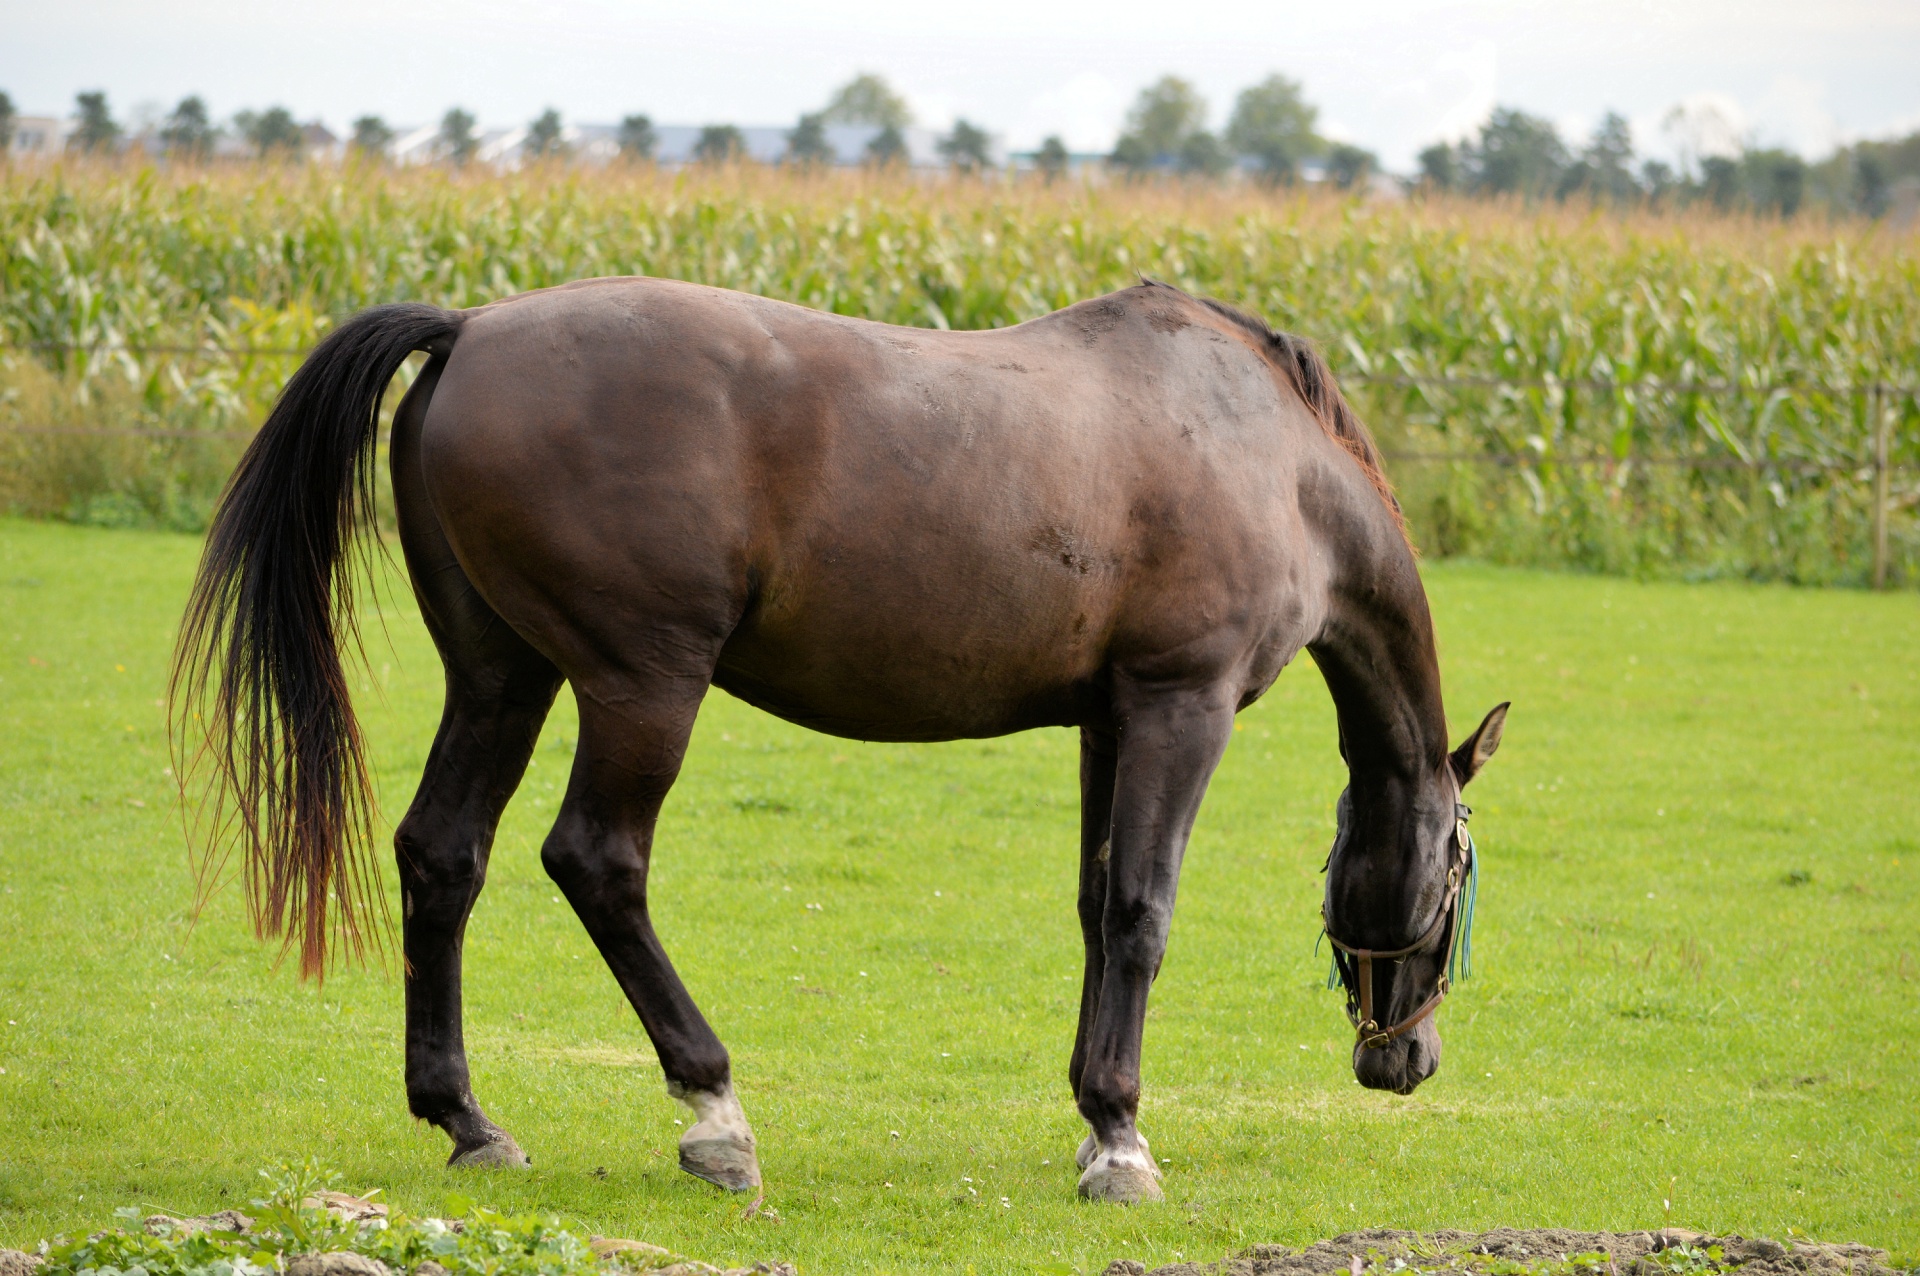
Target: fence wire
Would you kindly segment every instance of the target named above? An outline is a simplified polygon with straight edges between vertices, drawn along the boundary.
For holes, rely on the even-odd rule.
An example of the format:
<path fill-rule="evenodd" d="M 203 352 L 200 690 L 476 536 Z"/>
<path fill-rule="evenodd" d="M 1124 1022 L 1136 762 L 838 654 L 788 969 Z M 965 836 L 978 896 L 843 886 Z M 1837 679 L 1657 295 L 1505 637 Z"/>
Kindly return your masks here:
<path fill-rule="evenodd" d="M 1915 472 L 1920 466 L 1894 463 L 1891 444 L 1896 425 L 1885 418 L 1897 403 L 1920 401 L 1920 386 L 1888 381 L 1746 383 L 1736 378 L 1679 381 L 1596 377 L 1511 377 L 1469 372 L 1440 374 L 1351 370 L 1337 375 L 1348 386 L 1426 391 L 1567 392 L 1586 391 L 1636 400 L 1670 398 L 1795 398 L 1861 401 L 1870 419 L 1871 458 L 1834 461 L 1778 456 L 1564 453 L 1548 447 L 1535 450 L 1383 450 L 1388 464 L 1456 464 L 1542 471 L 1550 467 L 1604 467 L 1616 476 L 1640 468 L 1811 476 L 1844 475 L 1872 486 L 1873 583 L 1882 584 L 1887 572 L 1887 521 L 1891 511 L 1914 503 L 1906 494 L 1896 499 L 1890 490 L 1891 477 Z M 203 360 L 300 359 L 311 349 L 274 346 L 225 346 L 215 342 L 183 343 L 0 341 L 0 352 L 102 356 L 194 358 Z M 0 422 L 0 432 L 19 435 L 119 437 L 182 441 L 247 440 L 255 431 L 244 429 L 188 429 L 151 426 L 90 426 Z"/>

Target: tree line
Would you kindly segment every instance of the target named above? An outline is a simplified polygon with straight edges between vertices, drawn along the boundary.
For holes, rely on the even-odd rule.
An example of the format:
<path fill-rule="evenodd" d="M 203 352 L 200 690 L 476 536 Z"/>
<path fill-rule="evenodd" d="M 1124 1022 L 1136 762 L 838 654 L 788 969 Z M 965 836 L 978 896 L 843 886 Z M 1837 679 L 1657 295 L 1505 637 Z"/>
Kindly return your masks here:
<path fill-rule="evenodd" d="M 1550 121 L 1513 108 L 1497 108 L 1475 136 L 1454 144 L 1440 143 L 1421 151 L 1412 189 L 1542 199 L 1582 199 L 1603 205 L 1702 206 L 1790 217 L 1811 205 L 1878 218 L 1888 212 L 1901 179 L 1920 184 L 1920 132 L 1896 141 L 1856 143 L 1814 163 L 1786 149 L 1739 143 L 1720 127 L 1719 152 L 1703 153 L 1682 139 L 1683 167 L 1636 155 L 1631 128 L 1623 116 L 1609 111 L 1584 147 L 1570 147 Z M 1667 116 L 1670 129 L 1685 133 L 1690 121 L 1682 107 Z"/>
<path fill-rule="evenodd" d="M 904 162 L 910 155 L 905 131 L 915 123 L 907 100 L 877 75 L 861 74 L 835 91 L 821 109 L 803 114 L 787 136 L 783 160 L 800 165 L 832 163 L 838 158 L 826 131 L 832 125 L 865 125 L 876 130 L 864 146 L 864 158 L 877 165 Z M 168 157 L 192 161 L 210 159 L 223 139 L 238 139 L 258 158 L 300 158 L 324 132 L 318 124 L 301 124 L 285 106 L 237 112 L 225 126 L 215 121 L 202 96 L 186 96 L 150 131 L 152 146 Z M 134 140 L 112 113 L 104 91 L 78 93 L 66 149 L 76 153 L 102 154 L 119 152 Z M 939 154 L 957 170 L 982 171 L 993 166 L 991 135 L 963 117 L 934 141 Z M 456 106 L 442 116 L 432 144 L 435 157 L 458 167 L 476 160 L 482 141 L 475 115 Z M 519 147 L 523 158 L 536 161 L 566 159 L 570 152 L 560 111 L 550 108 L 528 123 Z M 735 124 L 713 124 L 702 127 L 692 152 L 699 162 L 723 163 L 746 158 L 745 135 Z M 658 134 L 650 115 L 633 113 L 622 118 L 614 133 L 619 155 L 629 160 L 652 161 L 658 145 Z M 383 117 L 370 114 L 355 118 L 346 145 L 370 159 L 386 156 L 399 135 Z M 11 145 L 15 110 L 9 95 L 0 91 L 0 154 Z"/>
<path fill-rule="evenodd" d="M 1888 212 L 1902 187 L 1920 187 L 1920 132 L 1895 140 L 1857 142 L 1813 163 L 1788 150 L 1742 143 L 1726 125 L 1676 106 L 1666 123 L 1682 139 L 1680 166 L 1639 156 L 1626 118 L 1610 111 L 1583 146 L 1569 143 L 1550 120 L 1503 105 L 1470 138 L 1422 150 L 1415 175 L 1398 180 L 1407 192 L 1585 201 L 1602 205 L 1707 206 L 1790 217 L 1810 206 L 1876 218 Z M 1168 74 L 1139 92 L 1112 153 L 1094 158 L 1124 176 L 1217 180 L 1236 173 L 1270 185 L 1289 185 L 1309 176 L 1343 190 L 1367 187 L 1381 171 L 1374 152 L 1318 132 L 1318 113 L 1298 82 L 1276 73 L 1238 93 L 1223 130 L 1207 128 L 1208 104 L 1191 82 Z M 805 167 L 839 160 L 826 130 L 838 124 L 872 127 L 862 158 L 875 166 L 906 162 L 913 114 L 904 96 L 870 72 L 843 84 L 819 110 L 802 113 L 786 137 L 781 162 Z M 186 96 L 150 133 L 149 144 L 172 158 L 209 159 L 222 139 L 235 138 L 259 158 L 298 157 L 326 133 L 279 106 L 238 112 L 224 125 L 215 121 L 201 96 Z M 96 153 L 119 151 L 132 140 L 110 110 L 104 91 L 77 93 L 69 150 Z M 936 140 L 937 153 L 955 170 L 977 174 L 993 168 L 992 139 L 985 129 L 962 118 Z M 436 158 L 458 167 L 473 162 L 482 146 L 475 115 L 457 106 L 443 115 L 431 147 Z M 562 160 L 570 155 L 562 116 L 551 107 L 527 124 L 519 152 L 527 161 Z M 691 152 L 698 163 L 725 163 L 746 159 L 746 137 L 736 125 L 712 124 L 702 128 Z M 641 163 L 655 159 L 659 136 L 649 115 L 632 113 L 619 121 L 614 138 L 620 157 Z M 347 146 L 366 157 L 387 156 L 397 133 L 380 115 L 355 118 Z M 1027 158 L 1050 181 L 1065 175 L 1075 158 L 1056 134 Z M 0 155 L 10 147 L 15 111 L 9 95 L 0 91 Z"/>

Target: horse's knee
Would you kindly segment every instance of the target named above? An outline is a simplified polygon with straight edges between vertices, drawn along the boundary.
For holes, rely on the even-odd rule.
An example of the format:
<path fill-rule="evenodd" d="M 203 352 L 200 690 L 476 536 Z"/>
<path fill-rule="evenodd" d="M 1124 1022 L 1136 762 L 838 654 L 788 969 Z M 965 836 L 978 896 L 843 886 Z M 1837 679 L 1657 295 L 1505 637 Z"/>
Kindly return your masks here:
<path fill-rule="evenodd" d="M 1125 978 L 1143 978 L 1150 981 L 1156 978 L 1165 953 L 1170 932 L 1171 911 L 1162 904 L 1147 902 L 1124 909 L 1118 917 L 1109 909 L 1103 944 L 1108 974 Z"/>

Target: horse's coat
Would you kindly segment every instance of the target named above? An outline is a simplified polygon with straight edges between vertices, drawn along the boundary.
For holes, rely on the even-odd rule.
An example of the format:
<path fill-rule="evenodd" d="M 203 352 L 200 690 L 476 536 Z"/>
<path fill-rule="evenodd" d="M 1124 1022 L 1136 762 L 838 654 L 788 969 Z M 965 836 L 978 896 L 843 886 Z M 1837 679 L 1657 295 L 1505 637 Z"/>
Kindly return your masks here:
<path fill-rule="evenodd" d="M 573 776 L 542 856 L 637 1009 L 673 1090 L 701 1117 L 681 1146 L 685 1168 L 733 1188 L 759 1181 L 751 1133 L 735 1099 L 727 1054 L 676 977 L 647 920 L 646 879 L 655 821 L 709 683 L 798 724 L 866 740 L 940 740 L 1066 725 L 1082 731 L 1081 917 L 1087 960 L 1070 1083 L 1090 1128 L 1081 1191 L 1120 1201 L 1156 1197 L 1158 1171 L 1134 1125 L 1146 994 L 1162 959 L 1188 830 L 1239 709 L 1256 699 L 1305 645 L 1333 690 L 1352 777 L 1329 875 L 1328 910 L 1350 942 L 1386 949 L 1420 934 L 1436 906 L 1462 773 L 1450 766 L 1427 601 L 1370 442 L 1311 349 L 1231 310 L 1149 283 L 1002 331 L 954 333 L 894 328 L 725 291 L 649 279 L 605 279 L 532 293 L 466 313 L 389 306 L 345 324 L 296 375 L 223 499 L 182 638 L 180 676 L 188 691 L 220 678 L 209 722 L 224 784 L 265 822 L 242 827 L 267 923 L 300 928 L 308 967 L 324 960 L 327 886 L 350 878 L 360 753 L 334 648 L 342 576 L 381 387 L 410 349 L 432 355 L 395 417 L 390 456 L 402 544 L 424 616 L 447 666 L 447 706 L 419 793 L 397 833 L 407 964 L 407 1085 L 411 1110 L 451 1133 L 455 1159 L 518 1159 L 518 1150 L 472 1099 L 460 1033 L 460 945 L 495 827 L 562 679 L 572 684 L 582 718 Z M 1367 1084 L 1410 1090 L 1438 1061 L 1431 1023 L 1355 1063 Z M 1392 1014 L 1431 971 L 1422 955 L 1377 966 L 1375 1003 Z M 1469 743 L 1498 743 L 1499 709 Z"/>

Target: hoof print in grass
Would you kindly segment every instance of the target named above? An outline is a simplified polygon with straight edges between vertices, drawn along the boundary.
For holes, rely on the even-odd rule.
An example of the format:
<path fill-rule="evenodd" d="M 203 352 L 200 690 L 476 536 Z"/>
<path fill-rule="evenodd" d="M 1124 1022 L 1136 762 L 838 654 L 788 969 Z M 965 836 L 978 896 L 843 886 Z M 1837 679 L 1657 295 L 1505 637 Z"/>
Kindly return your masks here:
<path fill-rule="evenodd" d="M 39 1255 L 8 1249 L 0 1249 L 0 1276 L 34 1276 L 44 1261 Z"/>
<path fill-rule="evenodd" d="M 1376 1228 L 1347 1233 L 1299 1250 L 1276 1244 L 1258 1244 L 1213 1265 L 1178 1264 L 1152 1269 L 1133 1259 L 1114 1260 L 1105 1270 L 1105 1276 L 1305 1276 L 1377 1276 L 1415 1264 L 1429 1270 L 1442 1265 L 1462 1276 L 1487 1276 L 1496 1270 L 1511 1273 L 1560 1268 L 1568 1254 L 1584 1256 L 1572 1269 L 1632 1276 L 1673 1276 L 1678 1271 L 1717 1276 L 1737 1270 L 1739 1276 L 1897 1276 L 1885 1251 L 1862 1245 L 1795 1240 L 1790 1246 L 1773 1240 L 1699 1234 L 1672 1229 L 1661 1232 L 1597 1233 L 1566 1230 L 1497 1228 L 1486 1232 L 1442 1231 L 1424 1234 Z M 1669 1249 L 1683 1252 L 1685 1267 L 1653 1257 Z"/>
<path fill-rule="evenodd" d="M 663 1247 L 640 1241 L 594 1235 L 589 1237 L 588 1244 L 595 1257 L 605 1262 L 651 1271 L 674 1261 L 678 1257 L 674 1252 Z"/>
<path fill-rule="evenodd" d="M 286 1268 L 287 1276 L 393 1276 L 383 1263 L 361 1254 L 343 1251 L 297 1255 L 288 1260 Z"/>
<path fill-rule="evenodd" d="M 161 1237 L 176 1235 L 184 1237 L 211 1232 L 249 1233 L 254 1220 L 236 1210 L 228 1209 L 208 1215 L 182 1218 L 160 1213 L 148 1216 L 143 1221 L 143 1228 L 150 1236 Z"/>
<path fill-rule="evenodd" d="M 388 1216 L 388 1209 L 386 1205 L 367 1198 L 336 1191 L 318 1191 L 302 1199 L 301 1204 L 304 1209 L 323 1209 L 343 1222 L 363 1222 Z"/>

